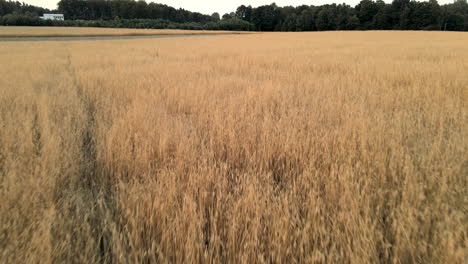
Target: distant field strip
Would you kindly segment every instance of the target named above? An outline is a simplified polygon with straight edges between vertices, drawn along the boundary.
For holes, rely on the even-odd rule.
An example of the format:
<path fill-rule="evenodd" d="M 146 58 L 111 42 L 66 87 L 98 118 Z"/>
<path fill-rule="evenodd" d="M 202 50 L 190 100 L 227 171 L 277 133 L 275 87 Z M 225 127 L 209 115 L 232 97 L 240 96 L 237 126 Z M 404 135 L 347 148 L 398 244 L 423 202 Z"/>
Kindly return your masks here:
<path fill-rule="evenodd" d="M 16 42 L 21 41 L 25 42 L 34 41 L 85 41 L 110 40 L 136 39 L 140 39 L 168 38 L 190 37 L 203 36 L 209 36 L 230 35 L 239 34 L 237 33 L 213 33 L 209 34 L 173 34 L 151 35 L 114 35 L 92 36 L 40 36 L 18 37 L 0 37 L 0 42 Z"/>
<path fill-rule="evenodd" d="M 185 30 L 167 30 L 163 29 L 159 30 L 151 29 L 126 29 L 104 28 L 93 28 L 55 27 L 10 27 L 0 26 L 0 38 L 11 37 L 19 38 L 20 37 L 89 37 L 96 36 L 100 37 L 109 36 L 135 36 L 142 37 L 140 36 L 183 35 L 201 35 L 208 34 L 206 35 L 223 34 L 249 34 L 248 32 L 226 31 L 217 31 Z"/>

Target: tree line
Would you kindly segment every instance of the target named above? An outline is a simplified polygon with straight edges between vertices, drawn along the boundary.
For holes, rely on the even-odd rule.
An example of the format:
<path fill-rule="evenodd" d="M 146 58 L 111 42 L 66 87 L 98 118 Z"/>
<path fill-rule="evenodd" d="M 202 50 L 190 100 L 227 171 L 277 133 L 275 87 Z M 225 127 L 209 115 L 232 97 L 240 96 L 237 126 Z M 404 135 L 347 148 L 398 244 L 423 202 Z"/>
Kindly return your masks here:
<path fill-rule="evenodd" d="M 50 10 L 48 9 L 27 4 L 16 1 L 12 1 L 0 0 L 0 16 L 2 16 L 10 14 L 28 14 L 32 16 L 38 16 L 43 14 L 44 13 L 50 12 Z"/>
<path fill-rule="evenodd" d="M 246 21 L 235 18 L 225 19 L 221 20 L 219 16 L 205 15 L 196 12 L 192 12 L 182 9 L 177 9 L 163 4 L 151 3 L 147 4 L 145 1 L 123 0 L 61 0 L 58 4 L 58 10 L 50 10 L 15 1 L 0 0 L 0 25 L 35 26 L 66 26 L 89 27 L 132 28 L 175 29 L 200 30 L 226 30 L 249 31 L 254 30 L 253 25 Z M 46 13 L 63 13 L 66 19 L 65 21 L 42 20 L 38 17 Z"/>
<path fill-rule="evenodd" d="M 58 4 L 58 11 L 62 13 L 71 20 L 109 20 L 118 17 L 122 19 L 163 19 L 179 23 L 192 22 L 199 22 L 203 23 L 210 22 L 214 22 L 215 20 L 212 16 L 206 15 L 196 12 L 192 12 L 182 9 L 177 9 L 163 4 L 153 3 L 148 4 L 144 1 L 124 0 L 115 0 L 111 1 L 107 0 L 61 0 Z"/>
<path fill-rule="evenodd" d="M 275 3 L 256 7 L 242 5 L 238 7 L 236 11 L 222 16 L 217 13 L 206 15 L 181 9 L 176 9 L 167 5 L 130 0 L 61 0 L 58 4 L 58 10 L 51 11 L 63 13 L 67 21 L 63 22 L 55 21 L 40 21 L 37 17 L 50 10 L 12 1 L 0 0 L 0 24 L 7 25 L 48 25 L 121 27 L 140 28 L 170 28 L 274 31 L 312 31 L 335 30 L 445 30 L 468 31 L 468 7 L 467 0 L 456 0 L 450 4 L 441 5 L 435 0 L 424 2 L 405 0 L 395 0 L 388 4 L 381 0 L 362 0 L 355 7 L 345 4 L 330 4 L 319 6 L 308 5 L 279 7 Z"/>
<path fill-rule="evenodd" d="M 279 7 L 275 4 L 261 6 L 256 8 L 249 6 L 242 5 L 234 12 L 223 15 L 223 19 L 238 18 L 253 23 L 256 30 L 263 31 L 312 31 L 335 30 L 451 30 L 464 31 L 468 30 L 468 5 L 466 0 L 456 0 L 450 4 L 440 6 L 436 0 L 430 0 L 426 2 L 421 2 L 406 0 L 395 0 L 388 4 L 381 0 L 362 0 L 355 7 L 345 4 L 331 4 L 319 6 L 310 6 L 304 5 L 296 7 L 289 6 Z"/>

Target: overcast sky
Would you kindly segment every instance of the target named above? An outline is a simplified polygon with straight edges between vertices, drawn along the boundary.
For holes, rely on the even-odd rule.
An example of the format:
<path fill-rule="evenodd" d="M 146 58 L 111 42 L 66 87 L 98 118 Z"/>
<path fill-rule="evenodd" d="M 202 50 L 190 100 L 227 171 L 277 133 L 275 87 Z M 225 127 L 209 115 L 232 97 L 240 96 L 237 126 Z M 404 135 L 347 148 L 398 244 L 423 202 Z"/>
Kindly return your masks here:
<path fill-rule="evenodd" d="M 162 3 L 177 8 L 183 8 L 190 11 L 194 11 L 206 14 L 212 14 L 213 12 L 217 12 L 221 14 L 232 12 L 239 6 L 243 4 L 246 5 L 251 5 L 254 7 L 267 4 L 274 2 L 280 6 L 293 5 L 291 6 L 306 5 L 318 5 L 334 3 L 342 3 L 344 2 L 354 7 L 360 0 L 160 0 L 154 1 L 146 0 L 147 3 L 152 2 Z M 24 2 L 38 6 L 45 7 L 51 9 L 56 9 L 59 0 L 20 0 L 20 2 Z M 439 4 L 451 3 L 454 0 L 438 0 Z M 383 0 L 388 3 L 392 0 Z"/>

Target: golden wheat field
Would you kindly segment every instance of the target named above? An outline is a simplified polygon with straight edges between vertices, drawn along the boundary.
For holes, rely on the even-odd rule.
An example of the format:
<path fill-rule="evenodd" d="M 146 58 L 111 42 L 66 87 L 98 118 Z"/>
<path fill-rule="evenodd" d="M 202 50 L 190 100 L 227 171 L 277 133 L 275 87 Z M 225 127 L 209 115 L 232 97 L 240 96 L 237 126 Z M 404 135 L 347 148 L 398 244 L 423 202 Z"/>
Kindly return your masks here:
<path fill-rule="evenodd" d="M 133 40 L 46 42 L 0 42 L 0 263 L 467 263 L 468 151 L 468 33 L 398 32 L 374 32 L 268 33 L 263 34 Z"/>

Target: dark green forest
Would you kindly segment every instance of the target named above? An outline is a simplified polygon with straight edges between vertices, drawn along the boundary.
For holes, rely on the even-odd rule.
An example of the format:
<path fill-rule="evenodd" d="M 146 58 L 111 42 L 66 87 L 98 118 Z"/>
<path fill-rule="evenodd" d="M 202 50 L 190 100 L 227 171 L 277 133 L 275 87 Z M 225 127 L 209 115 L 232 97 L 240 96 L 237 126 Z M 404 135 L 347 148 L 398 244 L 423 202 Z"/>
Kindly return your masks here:
<path fill-rule="evenodd" d="M 355 7 L 345 4 L 333 4 L 318 6 L 310 6 L 304 5 L 296 7 L 288 6 L 280 7 L 273 3 L 269 5 L 254 7 L 242 5 L 233 12 L 221 16 L 217 13 L 207 15 L 176 8 L 161 4 L 130 0 L 61 0 L 58 4 L 58 10 L 50 10 L 14 1 L 0 0 L 0 25 L 57 26 L 80 26 L 133 28 L 231 30 L 280 31 L 314 31 L 337 30 L 437 30 L 468 31 L 468 7 L 467 0 L 457 0 L 449 4 L 441 5 L 435 0 L 424 2 L 405 0 L 395 0 L 388 4 L 381 0 L 363 0 Z M 41 20 L 39 16 L 47 12 L 57 12 L 65 15 L 65 21 L 51 21 Z"/>

